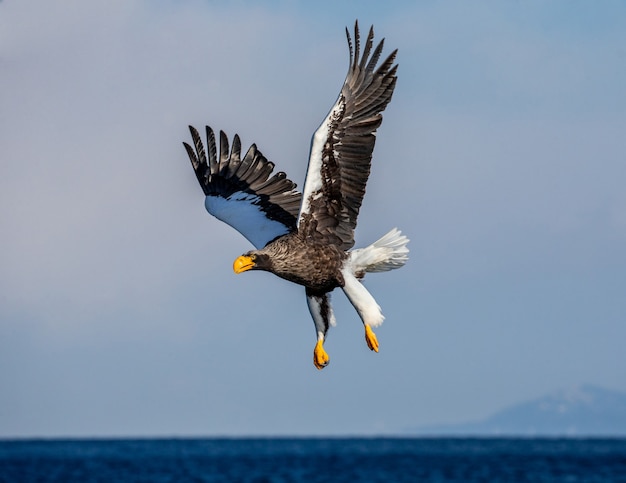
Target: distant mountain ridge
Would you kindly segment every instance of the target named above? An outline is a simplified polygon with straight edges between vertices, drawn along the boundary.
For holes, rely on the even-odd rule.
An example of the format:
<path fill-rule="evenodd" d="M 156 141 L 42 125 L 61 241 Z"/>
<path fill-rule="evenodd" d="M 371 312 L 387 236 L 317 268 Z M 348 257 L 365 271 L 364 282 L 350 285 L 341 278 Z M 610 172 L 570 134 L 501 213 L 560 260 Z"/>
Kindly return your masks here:
<path fill-rule="evenodd" d="M 483 421 L 457 424 L 425 426 L 409 432 L 421 435 L 503 436 L 626 436 L 626 393 L 623 393 L 587 384 L 581 386 L 559 391 L 538 399 L 514 405 L 497 412 Z"/>

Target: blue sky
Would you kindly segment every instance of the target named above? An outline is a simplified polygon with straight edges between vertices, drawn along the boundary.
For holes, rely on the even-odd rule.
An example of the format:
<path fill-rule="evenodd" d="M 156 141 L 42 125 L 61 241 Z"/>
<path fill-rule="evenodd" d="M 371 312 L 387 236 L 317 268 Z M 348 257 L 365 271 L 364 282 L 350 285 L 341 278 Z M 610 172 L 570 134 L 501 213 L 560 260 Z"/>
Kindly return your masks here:
<path fill-rule="evenodd" d="M 584 382 L 626 391 L 626 296 L 626 6 L 623 2 L 394 2 L 342 2 L 338 12 L 333 2 L 305 2 L 91 1 L 2 0 L 0 14 L 0 436 L 344 434 L 393 434 L 409 427 L 466 421 L 485 417 L 504 406 Z M 335 99 L 347 69 L 348 53 L 343 30 L 357 19 L 386 39 L 386 52 L 399 47 L 399 81 L 378 136 L 370 182 L 357 229 L 357 246 L 367 245 L 396 225 L 410 237 L 411 259 L 403 270 L 367 276 L 366 283 L 387 316 L 378 333 L 382 351 L 375 355 L 366 348 L 359 319 L 340 291 L 333 297 L 338 322 L 326 344 L 332 363 L 320 373 L 311 365 L 315 337 L 302 290 L 266 273 L 232 274 L 232 260 L 250 248 L 245 239 L 204 212 L 202 195 L 180 142 L 188 140 L 187 124 L 240 133 L 244 145 L 255 144 L 302 187 L 311 135 Z"/>

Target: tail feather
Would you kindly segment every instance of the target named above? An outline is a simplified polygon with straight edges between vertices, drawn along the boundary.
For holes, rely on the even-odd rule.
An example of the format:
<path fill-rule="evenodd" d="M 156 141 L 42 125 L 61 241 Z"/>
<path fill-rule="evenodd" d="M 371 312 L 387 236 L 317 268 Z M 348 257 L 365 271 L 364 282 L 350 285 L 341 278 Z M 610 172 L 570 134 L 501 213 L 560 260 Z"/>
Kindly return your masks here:
<path fill-rule="evenodd" d="M 378 240 L 367 247 L 350 251 L 350 261 L 353 271 L 357 277 L 362 278 L 366 272 L 381 272 L 399 268 L 403 266 L 408 260 L 409 248 L 406 246 L 410 240 L 395 227 Z"/>

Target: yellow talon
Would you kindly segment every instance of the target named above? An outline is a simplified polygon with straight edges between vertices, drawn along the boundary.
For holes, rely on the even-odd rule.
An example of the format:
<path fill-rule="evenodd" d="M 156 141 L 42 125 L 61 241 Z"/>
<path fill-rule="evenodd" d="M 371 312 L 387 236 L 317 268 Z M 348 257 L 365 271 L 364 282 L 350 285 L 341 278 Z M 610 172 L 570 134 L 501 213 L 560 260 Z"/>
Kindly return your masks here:
<path fill-rule="evenodd" d="M 314 354 L 313 361 L 316 368 L 320 370 L 327 366 L 329 362 L 329 357 L 323 347 L 323 341 L 319 340 L 316 345 L 314 350 Z"/>
<path fill-rule="evenodd" d="M 375 334 L 372 330 L 369 325 L 365 325 L 365 339 L 368 346 L 372 351 L 378 352 L 379 345 L 378 342 L 377 338 Z"/>

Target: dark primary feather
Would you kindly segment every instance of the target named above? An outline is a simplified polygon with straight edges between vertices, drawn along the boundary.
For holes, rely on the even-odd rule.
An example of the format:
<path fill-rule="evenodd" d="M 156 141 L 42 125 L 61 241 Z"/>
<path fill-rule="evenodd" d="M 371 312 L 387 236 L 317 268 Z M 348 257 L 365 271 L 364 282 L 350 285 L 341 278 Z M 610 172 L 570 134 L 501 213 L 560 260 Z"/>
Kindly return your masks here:
<path fill-rule="evenodd" d="M 218 159 L 214 132 L 210 127 L 206 126 L 207 146 L 206 152 L 198 131 L 194 127 L 189 126 L 194 146 L 184 143 L 197 178 L 206 196 L 218 196 L 228 200 L 238 193 L 244 193 L 256 197 L 254 204 L 258 205 L 268 219 L 280 222 L 291 231 L 295 230 L 297 218 L 301 202 L 301 194 L 296 189 L 296 184 L 287 178 L 283 171 L 272 174 L 275 165 L 266 159 L 253 143 L 242 159 L 241 157 L 241 142 L 238 135 L 234 136 L 231 152 L 225 132 L 220 131 L 220 151 Z"/>
<path fill-rule="evenodd" d="M 354 231 L 370 171 L 372 154 L 375 143 L 375 132 L 382 122 L 382 112 L 390 101 L 396 82 L 397 65 L 393 65 L 397 51 L 395 49 L 376 70 L 384 44 L 384 38 L 372 52 L 374 32 L 371 27 L 361 55 L 360 32 L 356 22 L 354 34 L 354 48 L 348 29 L 346 31 L 350 53 L 350 66 L 343 87 L 327 121 L 318 130 L 326 129 L 327 133 L 322 150 L 322 158 L 319 164 L 321 185 L 309 193 L 305 184 L 305 194 L 310 204 L 308 211 L 303 210 L 300 215 L 299 229 L 304 235 L 335 244 L 347 251 L 354 246 Z M 310 170 L 314 160 L 310 159 Z"/>

